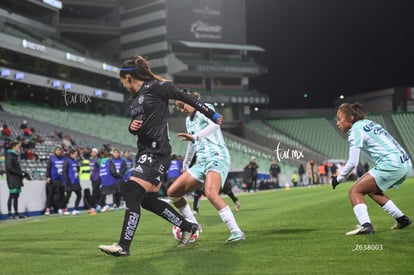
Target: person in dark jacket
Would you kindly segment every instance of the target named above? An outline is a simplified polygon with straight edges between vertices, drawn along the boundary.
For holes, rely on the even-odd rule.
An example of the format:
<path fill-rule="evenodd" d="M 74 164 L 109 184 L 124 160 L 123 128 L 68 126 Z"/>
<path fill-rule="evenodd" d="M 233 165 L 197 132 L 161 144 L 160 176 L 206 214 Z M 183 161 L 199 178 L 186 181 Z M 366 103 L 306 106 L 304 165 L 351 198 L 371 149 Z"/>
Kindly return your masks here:
<path fill-rule="evenodd" d="M 63 215 L 64 202 L 65 190 L 63 174 L 63 166 L 65 159 L 62 148 L 56 145 L 54 153 L 49 159 L 47 166 L 46 173 L 46 196 L 47 198 L 45 215 L 50 215 L 51 208 L 54 207 L 55 213 L 57 212 L 59 216 Z"/>
<path fill-rule="evenodd" d="M 120 187 L 119 182 L 122 180 L 123 174 L 118 173 L 115 162 L 113 160 L 113 153 L 106 151 L 101 159 L 97 162 L 99 169 L 99 174 L 101 185 L 100 189 L 99 200 L 96 207 L 96 212 L 105 212 L 109 210 L 109 206 L 106 203 L 106 196 L 112 193 L 113 197 L 114 210 L 118 210 L 119 205 L 119 201 L 117 201 L 118 197 L 117 196 L 120 191 Z"/>
<path fill-rule="evenodd" d="M 73 191 L 76 195 L 76 198 L 74 208 L 71 215 L 80 215 L 79 206 L 82 196 L 82 189 L 80 184 L 79 171 L 79 164 L 77 159 L 78 155 L 77 151 L 72 148 L 69 152 L 69 157 L 65 161 L 63 167 L 63 174 L 65 185 L 66 194 L 65 199 L 65 207 L 68 204 Z"/>
<path fill-rule="evenodd" d="M 9 190 L 9 197 L 7 202 L 8 212 L 8 219 L 24 218 L 26 216 L 19 215 L 18 210 L 18 199 L 22 189 L 23 185 L 23 178 L 31 179 L 30 175 L 25 172 L 21 169 L 18 157 L 20 153 L 20 143 L 16 142 L 12 142 L 11 146 L 6 155 L 6 177 Z M 12 204 L 14 209 L 14 215 L 12 215 Z"/>
<path fill-rule="evenodd" d="M 97 148 L 93 148 L 91 152 L 91 156 L 89 160 L 90 164 L 90 177 L 92 189 L 91 208 L 89 212 L 91 214 L 96 214 L 96 213 L 95 209 L 99 199 L 100 185 L 99 169 L 98 164 L 97 164 L 100 158 L 99 155 L 98 157 L 99 152 Z"/>

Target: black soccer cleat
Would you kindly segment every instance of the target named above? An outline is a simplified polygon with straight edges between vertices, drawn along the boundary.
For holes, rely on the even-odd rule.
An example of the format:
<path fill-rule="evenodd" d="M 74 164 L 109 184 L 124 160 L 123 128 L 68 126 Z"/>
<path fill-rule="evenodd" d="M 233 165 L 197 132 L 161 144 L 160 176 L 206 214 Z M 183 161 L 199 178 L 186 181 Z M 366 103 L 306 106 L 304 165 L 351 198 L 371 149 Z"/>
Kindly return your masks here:
<path fill-rule="evenodd" d="M 361 226 L 362 225 L 357 225 L 355 230 L 350 231 L 345 234 L 347 235 L 355 235 L 370 234 L 374 234 L 375 232 L 375 231 L 371 223 L 365 223 Z"/>
<path fill-rule="evenodd" d="M 390 228 L 393 229 L 402 229 L 412 224 L 412 222 L 407 216 L 403 215 L 402 217 L 396 219 L 396 224 L 395 224 Z"/>

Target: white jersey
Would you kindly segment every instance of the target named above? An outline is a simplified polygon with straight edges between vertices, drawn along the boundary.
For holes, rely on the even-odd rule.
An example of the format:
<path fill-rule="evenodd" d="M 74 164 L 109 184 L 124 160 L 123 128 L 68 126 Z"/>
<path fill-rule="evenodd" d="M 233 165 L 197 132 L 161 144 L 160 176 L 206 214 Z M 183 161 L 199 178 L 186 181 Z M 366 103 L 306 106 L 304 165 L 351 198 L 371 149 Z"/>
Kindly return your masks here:
<path fill-rule="evenodd" d="M 197 156 L 197 160 L 205 160 L 213 158 L 221 158 L 230 161 L 230 157 L 229 152 L 226 145 L 220 127 L 217 130 L 210 134 L 202 138 L 198 138 L 191 143 Z M 202 130 L 209 125 L 209 119 L 204 115 L 197 111 L 193 117 L 186 117 L 186 127 L 188 134 L 194 135 L 198 133 Z M 210 108 L 214 110 L 213 106 L 209 104 L 205 104 Z"/>
<path fill-rule="evenodd" d="M 365 120 L 360 120 L 354 123 L 348 134 L 349 149 L 358 148 L 377 166 L 383 168 L 387 168 L 406 167 L 412 164 L 408 155 L 399 143 L 379 124 L 370 120 L 364 119 Z"/>

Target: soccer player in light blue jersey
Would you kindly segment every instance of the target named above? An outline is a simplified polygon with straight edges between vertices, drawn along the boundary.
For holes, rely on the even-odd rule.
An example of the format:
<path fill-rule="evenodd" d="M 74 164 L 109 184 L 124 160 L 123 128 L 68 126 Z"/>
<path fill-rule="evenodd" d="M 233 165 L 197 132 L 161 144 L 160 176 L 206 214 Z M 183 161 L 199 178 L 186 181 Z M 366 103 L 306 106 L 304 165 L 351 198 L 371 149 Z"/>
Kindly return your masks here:
<path fill-rule="evenodd" d="M 343 103 L 339 108 L 337 112 L 337 126 L 340 131 L 348 134 L 349 152 L 349 158 L 345 166 L 338 176 L 332 178 L 332 182 L 333 190 L 340 182 L 344 181 L 359 161 L 360 151 L 364 152 L 368 159 L 376 165 L 356 181 L 349 191 L 349 198 L 353 207 L 354 212 L 359 223 L 356 229 L 346 233 L 346 235 L 371 234 L 375 232 L 368 214 L 367 206 L 363 196 L 367 195 L 376 202 L 389 214 L 397 221 L 390 229 L 401 229 L 413 223 L 394 203 L 384 192 L 391 187 L 397 188 L 412 172 L 412 163 L 409 156 L 399 143 L 378 123 L 365 119 L 361 104 L 357 103 L 353 104 L 347 103 Z"/>
<path fill-rule="evenodd" d="M 190 192 L 202 187 L 203 182 L 205 194 L 207 198 L 217 210 L 222 220 L 227 226 L 231 233 L 226 242 L 232 242 L 244 240 L 245 236 L 239 227 L 230 208 L 219 194 L 222 186 L 223 188 L 230 166 L 230 156 L 219 125 L 216 125 L 204 115 L 191 106 L 181 101 L 177 100 L 176 105 L 181 111 L 187 115 L 186 122 L 187 133 L 180 133 L 176 135 L 184 141 L 189 141 L 186 155 L 184 160 L 183 167 L 184 172 L 177 178 L 167 191 L 168 196 L 184 217 L 192 221 L 197 222 L 189 205 L 183 196 Z M 194 165 L 188 168 L 192 159 L 196 153 L 196 161 Z M 201 96 L 193 91 L 192 95 L 197 99 Z M 214 107 L 210 105 L 208 107 L 213 109 Z"/>

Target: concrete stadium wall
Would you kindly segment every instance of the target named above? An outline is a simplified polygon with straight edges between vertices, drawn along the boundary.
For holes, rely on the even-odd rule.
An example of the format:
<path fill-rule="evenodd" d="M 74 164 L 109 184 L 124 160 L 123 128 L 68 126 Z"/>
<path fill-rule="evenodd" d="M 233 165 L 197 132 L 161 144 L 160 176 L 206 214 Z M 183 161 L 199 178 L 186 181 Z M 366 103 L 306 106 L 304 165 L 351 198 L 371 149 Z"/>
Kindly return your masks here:
<path fill-rule="evenodd" d="M 20 194 L 19 201 L 18 209 L 20 214 L 31 216 L 43 215 L 45 209 L 46 199 L 45 181 L 24 181 L 24 185 Z M 9 192 L 6 181 L 5 177 L 0 177 L 0 219 L 7 219 L 8 212 L 7 207 L 7 201 L 9 196 Z M 91 189 L 91 185 L 90 181 L 81 181 L 82 191 L 82 197 L 83 195 L 83 191 L 86 187 Z M 68 206 L 69 210 L 73 208 L 76 195 L 72 193 Z M 83 196 L 80 204 L 80 208 L 84 207 L 83 206 Z M 14 215 L 14 211 L 12 208 L 12 212 Z"/>

